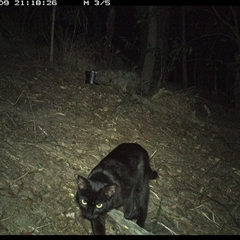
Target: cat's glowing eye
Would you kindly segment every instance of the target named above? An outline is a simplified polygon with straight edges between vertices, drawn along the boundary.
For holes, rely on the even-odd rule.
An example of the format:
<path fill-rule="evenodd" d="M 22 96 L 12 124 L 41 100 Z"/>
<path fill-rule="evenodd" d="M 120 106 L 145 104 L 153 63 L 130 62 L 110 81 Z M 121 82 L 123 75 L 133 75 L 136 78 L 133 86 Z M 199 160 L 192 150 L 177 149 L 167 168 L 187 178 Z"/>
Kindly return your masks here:
<path fill-rule="evenodd" d="M 96 207 L 100 209 L 101 207 L 102 209 L 103 204 L 101 203 L 97 204 Z"/>
<path fill-rule="evenodd" d="M 82 205 L 87 205 L 87 203 L 83 198 L 81 201 Z"/>

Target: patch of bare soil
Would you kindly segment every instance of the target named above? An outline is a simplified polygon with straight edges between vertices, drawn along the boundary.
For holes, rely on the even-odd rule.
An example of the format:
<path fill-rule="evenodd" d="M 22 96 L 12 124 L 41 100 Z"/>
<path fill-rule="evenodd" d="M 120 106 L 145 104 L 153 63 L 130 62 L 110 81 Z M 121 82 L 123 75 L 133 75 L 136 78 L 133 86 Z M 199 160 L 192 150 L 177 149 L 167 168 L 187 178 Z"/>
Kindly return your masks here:
<path fill-rule="evenodd" d="M 151 166 L 158 171 L 159 178 L 150 182 L 150 193 L 149 210 L 146 226 L 148 233 L 169 235 L 174 234 L 240 234 L 240 126 L 229 110 L 205 101 L 189 91 L 175 93 L 162 89 L 151 99 L 125 95 L 110 86 L 85 85 L 85 70 L 65 72 L 59 68 L 47 66 L 16 54 L 6 53 L 1 55 L 0 88 L 0 200 L 1 204 L 0 221 L 0 234 L 91 234 L 91 227 L 88 220 L 82 219 L 80 211 L 75 201 L 76 183 L 77 174 L 88 175 L 91 169 L 109 152 L 119 144 L 125 142 L 137 142 L 147 149 L 151 158 Z M 138 232 L 130 232 L 130 221 L 118 220 L 119 214 L 115 215 L 111 212 L 107 217 L 107 234 L 133 234 Z"/>

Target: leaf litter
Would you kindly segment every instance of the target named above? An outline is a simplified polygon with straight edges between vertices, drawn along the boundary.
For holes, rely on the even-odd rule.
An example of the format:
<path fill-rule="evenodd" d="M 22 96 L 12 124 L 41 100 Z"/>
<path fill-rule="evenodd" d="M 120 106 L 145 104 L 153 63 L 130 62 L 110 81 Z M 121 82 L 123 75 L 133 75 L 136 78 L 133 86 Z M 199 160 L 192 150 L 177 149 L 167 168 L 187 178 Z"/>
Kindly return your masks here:
<path fill-rule="evenodd" d="M 76 177 L 79 173 L 87 176 L 93 167 L 116 146 L 123 142 L 137 142 L 147 149 L 152 167 L 158 171 L 159 178 L 150 182 L 150 196 L 148 216 L 145 229 L 152 234 L 170 235 L 189 234 L 240 234 L 240 161 L 240 133 L 239 122 L 228 109 L 217 104 L 213 104 L 198 96 L 193 88 L 177 92 L 161 89 L 151 98 L 123 94 L 112 86 L 96 85 L 91 86 L 84 83 L 85 78 L 84 71 L 64 71 L 60 69 L 47 69 L 36 62 L 27 60 L 21 61 L 20 56 L 15 56 L 15 68 L 21 68 L 21 73 L 14 71 L 8 66 L 1 71 L 0 92 L 0 160 L 1 171 L 0 186 L 1 215 L 0 222 L 0 234 L 36 235 L 49 234 L 91 234 L 91 227 L 89 221 L 82 219 L 80 211 L 75 201 Z M 123 225 L 109 213 L 106 224 L 107 234 L 135 234 L 129 231 L 130 227 L 128 220 Z"/>

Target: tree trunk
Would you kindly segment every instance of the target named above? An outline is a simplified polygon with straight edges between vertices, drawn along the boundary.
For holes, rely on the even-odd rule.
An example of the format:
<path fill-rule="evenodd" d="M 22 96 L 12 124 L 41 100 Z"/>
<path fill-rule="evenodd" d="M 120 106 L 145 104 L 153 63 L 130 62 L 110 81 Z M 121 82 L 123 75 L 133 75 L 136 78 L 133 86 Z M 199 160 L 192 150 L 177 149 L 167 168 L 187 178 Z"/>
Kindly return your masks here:
<path fill-rule="evenodd" d="M 147 93 L 149 93 L 149 90 L 152 78 L 155 61 L 155 53 L 157 38 L 157 16 L 155 12 L 156 8 L 157 7 L 152 6 L 148 6 L 148 26 L 147 45 L 147 50 L 146 50 L 144 62 L 142 71 L 141 78 L 143 82 L 146 82 L 145 87 L 143 90 Z"/>
<path fill-rule="evenodd" d="M 53 57 L 54 41 L 54 37 L 55 23 L 56 7 L 57 6 L 53 6 L 52 13 L 52 19 L 51 34 L 51 39 L 50 54 L 50 62 L 53 62 Z"/>
<path fill-rule="evenodd" d="M 155 64 L 155 68 L 157 67 L 160 71 L 158 74 L 158 78 L 157 83 L 152 87 L 156 90 L 158 90 L 161 86 L 163 81 L 168 81 L 168 77 L 169 73 L 168 68 L 168 62 L 167 62 L 169 51 L 168 43 L 169 37 L 169 14 L 170 16 L 169 8 L 171 7 L 163 6 L 159 6 L 158 9 L 158 25 L 157 23 L 158 31 L 157 42 L 157 46 L 159 50 L 159 54 L 158 64 Z"/>
<path fill-rule="evenodd" d="M 236 66 L 237 64 L 236 71 L 235 88 L 235 113 L 238 118 L 240 118 L 240 53 L 238 53 L 236 57 Z M 239 48 L 240 50 L 240 45 Z"/>
<path fill-rule="evenodd" d="M 140 34 L 140 36 L 139 36 L 141 44 L 140 49 L 140 54 L 138 62 L 138 68 L 140 69 L 144 68 L 143 67 L 145 56 L 147 49 L 147 37 L 146 37 L 148 33 L 148 23 L 146 19 L 146 17 L 148 13 L 148 8 L 144 6 L 135 6 L 136 12 L 138 17 L 137 21 L 139 21 L 140 28 L 139 26 Z"/>
<path fill-rule="evenodd" d="M 183 87 L 186 88 L 188 87 L 187 68 L 186 59 L 186 53 L 187 55 L 186 49 L 186 45 L 185 30 L 186 32 L 185 25 L 185 8 L 183 5 L 182 10 L 182 37 L 183 53 L 182 65 L 183 77 Z"/>
<path fill-rule="evenodd" d="M 107 25 L 107 31 L 104 42 L 104 56 L 103 56 L 105 63 L 110 58 L 111 54 L 110 48 L 112 41 L 114 30 L 115 11 L 115 7 L 113 6 L 109 8 L 109 13 L 106 25 Z"/>

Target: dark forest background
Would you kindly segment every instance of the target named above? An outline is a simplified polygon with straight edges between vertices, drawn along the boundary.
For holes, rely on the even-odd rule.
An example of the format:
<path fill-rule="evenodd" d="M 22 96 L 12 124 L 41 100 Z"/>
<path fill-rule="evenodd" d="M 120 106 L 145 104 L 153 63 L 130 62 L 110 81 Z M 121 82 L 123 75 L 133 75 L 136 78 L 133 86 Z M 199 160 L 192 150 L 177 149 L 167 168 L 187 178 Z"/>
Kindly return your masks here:
<path fill-rule="evenodd" d="M 29 7 L 10 7 L 0 8 L 0 42 L 9 41 L 16 46 L 20 42 L 25 44 L 30 49 L 33 45 L 36 50 L 41 46 L 48 46 L 50 50 L 46 53 L 45 58 L 64 67 L 72 68 L 76 67 L 76 55 L 72 54 L 72 61 L 66 62 L 66 53 L 77 52 L 80 47 L 88 50 L 87 55 L 93 59 L 102 63 L 109 69 L 117 68 L 135 71 L 139 74 L 139 82 L 144 84 L 143 93 L 147 95 L 152 95 L 161 88 L 171 88 L 178 89 L 195 88 L 202 96 L 222 104 L 227 104 L 233 106 L 238 116 L 240 112 L 240 71 L 239 67 L 240 55 L 240 36 L 239 32 L 240 14 L 240 6 L 103 6 L 99 7 L 89 6 Z M 115 58 L 115 65 L 111 63 Z"/>

